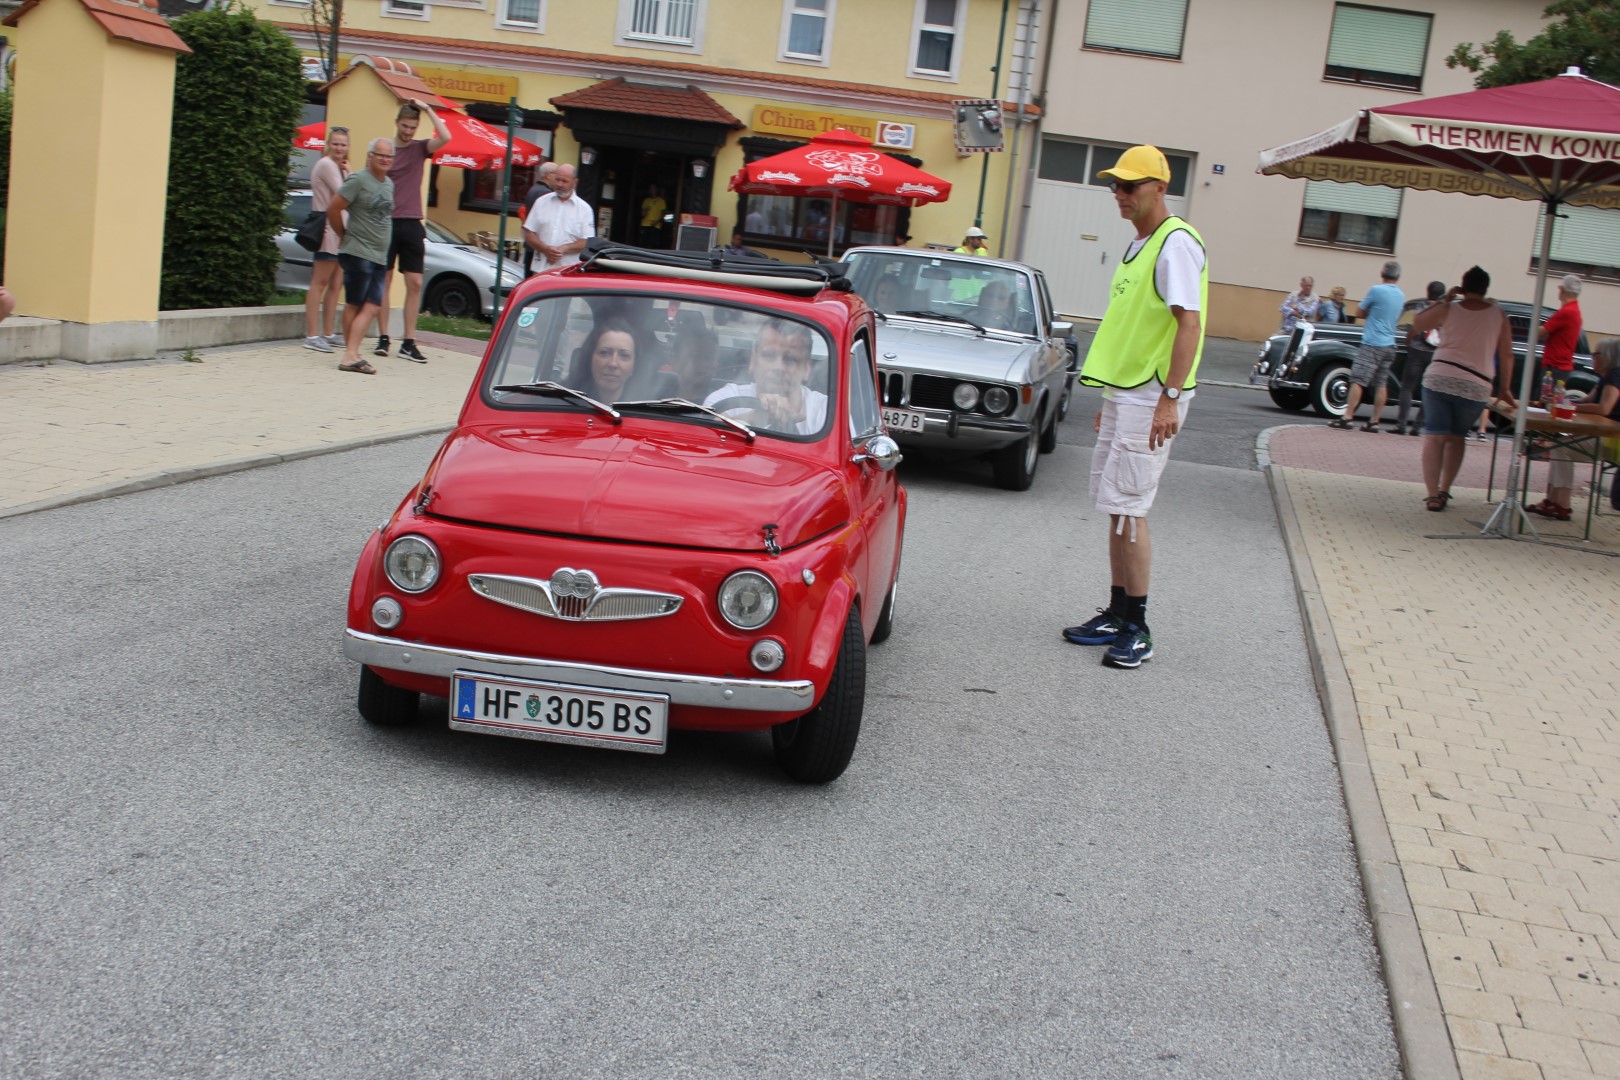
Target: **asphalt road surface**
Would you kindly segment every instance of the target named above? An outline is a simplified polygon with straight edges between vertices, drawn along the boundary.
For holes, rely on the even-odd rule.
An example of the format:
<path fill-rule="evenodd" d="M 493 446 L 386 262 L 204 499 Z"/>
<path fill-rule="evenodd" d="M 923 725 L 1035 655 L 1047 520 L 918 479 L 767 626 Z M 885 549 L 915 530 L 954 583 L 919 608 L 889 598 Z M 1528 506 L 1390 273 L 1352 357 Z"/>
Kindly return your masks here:
<path fill-rule="evenodd" d="M 997 492 L 970 469 L 906 464 L 913 505 L 896 633 L 870 656 L 866 722 L 851 770 L 830 787 L 796 787 L 776 773 L 766 736 L 679 735 L 661 758 L 448 732 L 443 701 L 426 699 L 417 729 L 371 730 L 354 713 L 355 668 L 337 648 L 354 554 L 428 460 L 435 443 L 419 439 L 0 522 L 0 1073 L 7 1077 L 836 1076 L 1387 1078 L 1399 1075 L 1386 1002 L 1273 510 L 1258 472 L 1183 461 L 1171 465 L 1155 518 L 1155 662 L 1120 673 L 1057 635 L 1107 596 L 1103 525 L 1082 498 L 1088 449 L 1061 444 L 1027 494 Z"/>

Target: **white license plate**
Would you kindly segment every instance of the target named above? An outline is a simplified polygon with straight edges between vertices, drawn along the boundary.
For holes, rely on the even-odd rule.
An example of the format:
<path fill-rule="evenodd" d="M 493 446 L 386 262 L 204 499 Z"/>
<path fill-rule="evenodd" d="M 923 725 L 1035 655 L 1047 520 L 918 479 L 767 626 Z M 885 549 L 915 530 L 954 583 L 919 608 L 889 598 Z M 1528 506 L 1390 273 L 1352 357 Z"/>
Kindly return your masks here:
<path fill-rule="evenodd" d="M 668 696 L 620 691 L 541 681 L 497 677 L 458 671 L 452 677 L 449 726 L 453 729 L 545 741 L 569 742 L 659 755 L 665 751 L 667 738 Z"/>
<path fill-rule="evenodd" d="M 900 409 L 882 409 L 882 420 L 886 428 L 892 431 L 913 432 L 923 432 L 925 427 L 925 414 L 916 411 Z"/>

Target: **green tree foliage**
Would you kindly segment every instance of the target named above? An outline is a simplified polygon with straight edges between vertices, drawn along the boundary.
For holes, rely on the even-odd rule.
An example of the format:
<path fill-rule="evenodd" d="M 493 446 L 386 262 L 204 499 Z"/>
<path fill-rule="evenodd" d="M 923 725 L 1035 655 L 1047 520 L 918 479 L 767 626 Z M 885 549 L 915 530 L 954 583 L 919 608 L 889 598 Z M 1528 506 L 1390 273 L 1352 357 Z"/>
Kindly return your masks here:
<path fill-rule="evenodd" d="M 1544 17 L 1552 21 L 1541 33 L 1521 43 L 1505 29 L 1476 49 L 1473 42 L 1460 43 L 1445 61 L 1450 68 L 1463 67 L 1476 73 L 1476 88 L 1490 88 L 1543 80 L 1561 74 L 1570 66 L 1579 66 L 1584 74 L 1610 84 L 1620 83 L 1620 0 L 1556 0 L 1544 9 Z"/>
<path fill-rule="evenodd" d="M 305 94 L 298 51 L 286 34 L 235 5 L 187 14 L 173 21 L 172 27 L 194 52 L 179 58 L 176 79 L 160 303 L 163 309 L 261 305 L 272 294 L 279 256 L 273 239 L 281 226 L 291 144 Z"/>

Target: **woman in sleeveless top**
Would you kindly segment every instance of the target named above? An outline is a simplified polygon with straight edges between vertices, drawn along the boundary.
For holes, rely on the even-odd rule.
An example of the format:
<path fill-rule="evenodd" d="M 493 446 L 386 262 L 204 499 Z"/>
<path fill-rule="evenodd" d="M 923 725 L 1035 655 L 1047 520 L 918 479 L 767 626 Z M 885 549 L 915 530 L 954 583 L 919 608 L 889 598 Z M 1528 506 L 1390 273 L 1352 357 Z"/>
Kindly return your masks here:
<path fill-rule="evenodd" d="M 1424 435 L 1421 469 L 1428 494 L 1424 504 L 1429 511 L 1442 511 L 1451 499 L 1450 489 L 1465 455 L 1467 434 L 1494 394 L 1510 407 L 1514 402 L 1509 385 L 1513 362 L 1511 331 L 1507 317 L 1499 307 L 1486 298 L 1491 278 L 1477 265 L 1464 273 L 1461 286 L 1452 286 L 1442 301 L 1417 314 L 1412 324 L 1414 335 L 1438 328 L 1440 339 L 1422 381 Z"/>

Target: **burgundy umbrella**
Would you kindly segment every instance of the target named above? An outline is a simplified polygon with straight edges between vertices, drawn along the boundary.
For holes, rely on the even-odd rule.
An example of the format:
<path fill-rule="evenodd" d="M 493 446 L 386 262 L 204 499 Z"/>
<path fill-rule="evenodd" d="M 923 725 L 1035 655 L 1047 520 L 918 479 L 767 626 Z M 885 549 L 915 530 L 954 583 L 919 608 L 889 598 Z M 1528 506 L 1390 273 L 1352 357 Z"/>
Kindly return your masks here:
<path fill-rule="evenodd" d="M 828 235 L 828 255 L 833 253 L 838 201 L 878 205 L 911 206 L 947 200 L 951 184 L 887 154 L 876 152 L 868 140 L 841 128 L 813 138 L 809 144 L 746 164 L 730 181 L 729 189 L 746 194 L 830 198 L 833 203 Z"/>
<path fill-rule="evenodd" d="M 1484 526 L 1481 536 L 1510 536 L 1523 512 L 1518 503 L 1518 474 L 1543 306 L 1554 220 L 1560 205 L 1620 208 L 1620 89 L 1586 77 L 1573 68 L 1563 75 L 1539 82 L 1482 90 L 1367 109 L 1322 132 L 1261 152 L 1258 171 L 1264 174 L 1365 185 L 1453 192 L 1542 202 L 1544 211 L 1532 318 L 1522 374 L 1507 495 Z"/>

